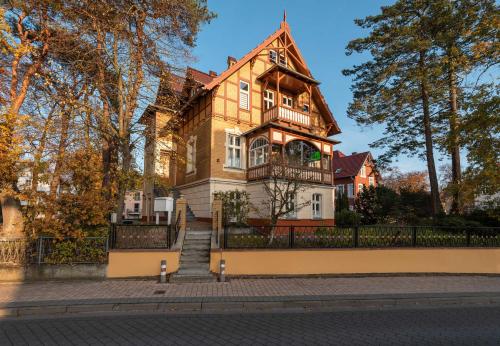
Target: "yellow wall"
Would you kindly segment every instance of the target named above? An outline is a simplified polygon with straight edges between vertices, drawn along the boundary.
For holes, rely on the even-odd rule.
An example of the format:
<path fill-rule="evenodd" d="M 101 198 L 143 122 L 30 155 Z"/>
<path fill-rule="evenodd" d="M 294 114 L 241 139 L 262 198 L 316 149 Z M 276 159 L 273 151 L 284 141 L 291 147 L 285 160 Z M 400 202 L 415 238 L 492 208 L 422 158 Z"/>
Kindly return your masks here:
<path fill-rule="evenodd" d="M 114 278 L 137 277 L 159 276 L 160 272 L 160 266 L 161 260 L 165 259 L 167 262 L 167 273 L 177 272 L 179 265 L 180 251 L 170 251 L 161 249 L 163 250 L 115 250 L 109 252 L 109 260 L 107 272 L 107 278 Z"/>
<path fill-rule="evenodd" d="M 346 274 L 369 273 L 479 273 L 500 274 L 500 249 L 354 249 L 323 249 L 319 250 L 252 250 L 240 251 L 236 250 L 224 251 L 212 251 L 210 269 L 214 272 L 218 272 L 219 260 L 226 259 L 226 275 L 296 275 L 319 274 Z"/>

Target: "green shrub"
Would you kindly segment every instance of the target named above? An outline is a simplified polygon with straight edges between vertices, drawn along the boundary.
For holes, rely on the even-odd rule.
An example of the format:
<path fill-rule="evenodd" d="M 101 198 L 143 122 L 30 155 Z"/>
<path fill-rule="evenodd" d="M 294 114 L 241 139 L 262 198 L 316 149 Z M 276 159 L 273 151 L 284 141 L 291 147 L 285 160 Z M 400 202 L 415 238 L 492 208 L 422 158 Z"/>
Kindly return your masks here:
<path fill-rule="evenodd" d="M 353 211 L 347 210 L 342 210 L 340 211 L 335 213 L 335 219 L 336 225 L 341 226 L 350 226 L 359 225 L 359 224 L 361 220 L 361 216 L 357 213 Z"/>
<path fill-rule="evenodd" d="M 84 239 L 80 240 L 72 240 L 56 241 L 51 244 L 51 252 L 46 256 L 45 261 L 51 264 L 62 264 L 85 263 L 103 263 L 106 259 L 106 252 L 101 243 L 103 240 L 95 240 Z"/>

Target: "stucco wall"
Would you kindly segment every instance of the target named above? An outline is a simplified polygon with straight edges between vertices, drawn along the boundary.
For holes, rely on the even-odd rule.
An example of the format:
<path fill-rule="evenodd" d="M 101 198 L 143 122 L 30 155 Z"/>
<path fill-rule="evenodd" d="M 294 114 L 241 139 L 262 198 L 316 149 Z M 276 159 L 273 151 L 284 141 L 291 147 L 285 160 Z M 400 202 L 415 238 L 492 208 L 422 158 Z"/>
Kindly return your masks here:
<path fill-rule="evenodd" d="M 318 250 L 252 250 L 240 251 L 236 250 L 222 251 L 212 251 L 210 269 L 214 272 L 218 272 L 219 262 L 223 258 L 226 262 L 226 275 L 297 275 L 320 274 L 357 274 L 380 273 L 477 273 L 500 274 L 500 249 L 340 249 L 320 249 Z"/>
<path fill-rule="evenodd" d="M 107 278 L 142 277 L 159 276 L 161 260 L 165 259 L 167 262 L 167 273 L 177 272 L 179 266 L 180 251 L 159 250 L 114 250 L 109 252 L 109 261 L 107 271 Z"/>

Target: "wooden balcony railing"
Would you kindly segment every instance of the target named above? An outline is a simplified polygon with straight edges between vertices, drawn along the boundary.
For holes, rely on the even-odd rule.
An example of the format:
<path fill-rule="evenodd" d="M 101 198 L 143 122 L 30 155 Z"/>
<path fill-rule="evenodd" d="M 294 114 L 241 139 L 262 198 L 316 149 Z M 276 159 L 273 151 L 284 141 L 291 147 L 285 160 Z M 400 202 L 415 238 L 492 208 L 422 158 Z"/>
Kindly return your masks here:
<path fill-rule="evenodd" d="M 252 167 L 247 169 L 247 181 L 253 181 L 268 178 L 272 176 L 276 176 L 284 178 L 295 179 L 306 182 L 318 183 L 322 184 L 333 185 L 333 178 L 332 171 L 317 169 L 319 168 L 300 167 L 265 164 L 260 166 Z"/>
<path fill-rule="evenodd" d="M 298 125 L 308 127 L 310 127 L 311 122 L 309 114 L 298 110 L 287 107 L 276 105 L 264 111 L 263 116 L 263 121 L 264 123 L 278 119 Z"/>

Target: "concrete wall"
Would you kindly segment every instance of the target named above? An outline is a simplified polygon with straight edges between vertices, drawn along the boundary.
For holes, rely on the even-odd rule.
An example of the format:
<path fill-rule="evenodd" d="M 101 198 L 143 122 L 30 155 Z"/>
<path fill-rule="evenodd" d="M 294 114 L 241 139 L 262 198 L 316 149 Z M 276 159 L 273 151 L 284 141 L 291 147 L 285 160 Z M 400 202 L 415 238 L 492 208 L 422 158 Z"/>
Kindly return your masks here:
<path fill-rule="evenodd" d="M 33 281 L 56 280 L 101 280 L 106 278 L 107 266 L 106 264 L 80 264 L 72 265 L 64 264 L 60 265 L 46 264 L 40 265 L 16 266 L 0 266 L 0 282 L 21 281 Z"/>
<path fill-rule="evenodd" d="M 333 249 L 320 249 L 316 250 L 240 250 L 212 251 L 210 267 L 212 272 L 218 272 L 219 262 L 223 258 L 226 262 L 226 275 L 297 275 L 320 274 L 362 274 L 385 273 L 473 273 L 500 274 L 500 249 Z"/>
<path fill-rule="evenodd" d="M 109 260 L 107 274 L 107 278 L 145 277 L 159 276 L 160 272 L 160 266 L 161 260 L 165 259 L 167 262 L 167 273 L 177 272 L 179 266 L 180 252 L 161 249 L 157 250 L 114 250 L 109 252 Z"/>

